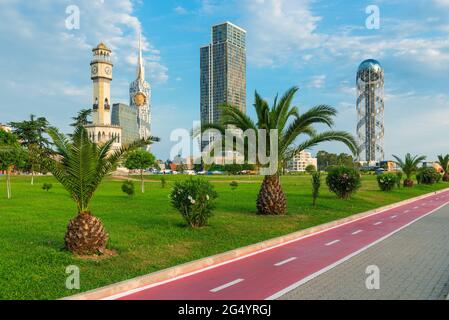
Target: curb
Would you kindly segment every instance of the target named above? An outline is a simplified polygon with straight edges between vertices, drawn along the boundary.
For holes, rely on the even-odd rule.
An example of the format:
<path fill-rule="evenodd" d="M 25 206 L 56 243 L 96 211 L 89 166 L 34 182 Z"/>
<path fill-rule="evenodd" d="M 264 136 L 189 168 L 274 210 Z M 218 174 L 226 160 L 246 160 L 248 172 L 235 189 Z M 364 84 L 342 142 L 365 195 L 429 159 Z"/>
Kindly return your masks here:
<path fill-rule="evenodd" d="M 197 273 L 210 269 L 266 251 L 293 242 L 297 241 L 305 237 L 311 236 L 369 216 L 423 199 L 427 197 L 449 191 L 449 187 L 435 192 L 429 193 L 416 197 L 368 211 L 337 220 L 282 236 L 257 243 L 208 257 L 189 262 L 152 273 L 116 283 L 74 295 L 63 298 L 61 300 L 97 300 L 109 298 L 124 292 L 138 289 L 145 286 L 147 288 L 169 282 Z"/>

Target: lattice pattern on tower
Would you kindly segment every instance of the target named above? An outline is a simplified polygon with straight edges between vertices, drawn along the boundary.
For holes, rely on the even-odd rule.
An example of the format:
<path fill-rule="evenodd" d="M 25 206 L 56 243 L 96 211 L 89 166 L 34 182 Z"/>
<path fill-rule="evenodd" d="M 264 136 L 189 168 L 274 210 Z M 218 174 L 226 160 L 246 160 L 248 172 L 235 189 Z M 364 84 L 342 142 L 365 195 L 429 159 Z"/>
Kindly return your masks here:
<path fill-rule="evenodd" d="M 358 117 L 357 128 L 357 134 L 359 146 L 359 160 L 371 162 L 378 161 L 383 161 L 385 157 L 384 148 L 384 73 L 383 69 L 378 61 L 370 59 L 362 62 L 359 67 L 356 80 L 357 88 L 357 113 Z"/>

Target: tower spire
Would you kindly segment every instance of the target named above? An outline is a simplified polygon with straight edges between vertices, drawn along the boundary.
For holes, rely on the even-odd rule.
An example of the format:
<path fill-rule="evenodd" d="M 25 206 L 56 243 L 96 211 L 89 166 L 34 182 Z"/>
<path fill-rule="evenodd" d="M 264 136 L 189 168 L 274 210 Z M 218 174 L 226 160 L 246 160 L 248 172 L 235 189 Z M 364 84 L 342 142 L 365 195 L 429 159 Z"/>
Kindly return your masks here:
<path fill-rule="evenodd" d="M 143 60 L 142 55 L 142 49 L 141 36 L 141 32 L 139 35 L 139 45 L 138 43 L 139 49 L 138 61 L 137 70 L 137 79 L 143 81 L 144 81 L 145 77 L 145 72 Z"/>

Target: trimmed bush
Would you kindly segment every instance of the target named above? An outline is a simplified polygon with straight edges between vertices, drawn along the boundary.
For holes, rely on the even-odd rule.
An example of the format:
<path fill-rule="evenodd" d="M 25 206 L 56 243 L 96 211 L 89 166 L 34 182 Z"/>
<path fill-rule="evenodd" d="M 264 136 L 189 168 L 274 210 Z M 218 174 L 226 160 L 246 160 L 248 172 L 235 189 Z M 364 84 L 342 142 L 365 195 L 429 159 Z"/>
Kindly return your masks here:
<path fill-rule="evenodd" d="M 232 181 L 230 184 L 231 189 L 234 190 L 238 187 L 238 182 L 236 181 Z"/>
<path fill-rule="evenodd" d="M 161 188 L 165 188 L 166 186 L 167 180 L 166 182 L 166 177 L 164 176 L 162 176 L 160 180 L 161 180 Z"/>
<path fill-rule="evenodd" d="M 214 200 L 217 198 L 217 194 L 214 190 L 212 184 L 205 180 L 199 179 L 191 179 L 180 182 L 176 182 L 170 196 L 172 206 L 179 211 L 189 226 L 194 228 L 201 227 L 207 224 L 208 219 L 212 216 L 213 209 L 215 208 Z"/>
<path fill-rule="evenodd" d="M 42 189 L 48 192 L 52 187 L 53 187 L 51 183 L 45 183 L 42 185 Z"/>
<path fill-rule="evenodd" d="M 418 172 L 416 176 L 418 183 L 418 184 L 422 184 L 431 185 L 436 183 L 440 181 L 441 177 L 441 176 L 434 167 L 425 167 L 425 168 L 421 168 Z"/>
<path fill-rule="evenodd" d="M 398 178 L 396 174 L 392 173 L 385 173 L 377 176 L 377 180 L 379 187 L 382 191 L 390 191 L 394 188 L 397 183 Z"/>
<path fill-rule="evenodd" d="M 128 180 L 123 182 L 121 187 L 122 191 L 128 195 L 129 196 L 133 196 L 135 193 L 135 186 L 133 182 Z"/>
<path fill-rule="evenodd" d="M 355 169 L 342 166 L 341 167 L 337 167 L 330 170 L 326 178 L 326 183 L 330 191 L 335 193 L 339 198 L 343 199 L 347 199 L 361 187 L 361 182 L 360 173 Z"/>

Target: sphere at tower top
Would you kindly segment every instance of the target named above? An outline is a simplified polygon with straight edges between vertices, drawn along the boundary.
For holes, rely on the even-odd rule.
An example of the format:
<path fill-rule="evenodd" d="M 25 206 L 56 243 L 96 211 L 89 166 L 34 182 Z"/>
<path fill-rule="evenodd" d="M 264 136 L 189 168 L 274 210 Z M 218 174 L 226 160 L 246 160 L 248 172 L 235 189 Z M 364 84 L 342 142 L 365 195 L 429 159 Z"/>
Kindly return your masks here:
<path fill-rule="evenodd" d="M 370 80 L 370 81 L 374 81 L 378 80 L 383 77 L 383 69 L 381 65 L 377 60 L 373 59 L 367 59 L 362 62 L 359 66 L 357 73 L 358 78 L 360 78 L 365 81 Z"/>

